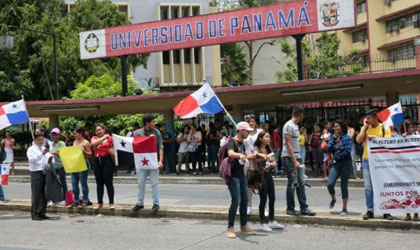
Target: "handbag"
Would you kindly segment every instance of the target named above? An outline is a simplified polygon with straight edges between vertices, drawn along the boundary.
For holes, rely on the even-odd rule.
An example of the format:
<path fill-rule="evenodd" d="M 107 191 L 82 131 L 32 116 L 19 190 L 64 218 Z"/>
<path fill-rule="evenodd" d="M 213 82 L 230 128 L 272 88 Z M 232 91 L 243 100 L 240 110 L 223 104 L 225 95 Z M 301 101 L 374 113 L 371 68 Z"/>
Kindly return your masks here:
<path fill-rule="evenodd" d="M 194 153 L 197 149 L 197 143 L 193 142 L 192 142 L 188 144 L 187 151 L 190 153 Z"/>
<path fill-rule="evenodd" d="M 255 190 L 261 191 L 263 184 L 263 174 L 261 171 L 257 170 L 253 170 L 249 169 L 247 175 L 248 187 L 253 189 L 253 190 L 255 194 Z"/>
<path fill-rule="evenodd" d="M 75 199 L 74 194 L 72 190 L 68 190 L 67 192 L 66 190 L 65 201 L 65 206 L 67 206 L 72 205 L 75 201 Z"/>

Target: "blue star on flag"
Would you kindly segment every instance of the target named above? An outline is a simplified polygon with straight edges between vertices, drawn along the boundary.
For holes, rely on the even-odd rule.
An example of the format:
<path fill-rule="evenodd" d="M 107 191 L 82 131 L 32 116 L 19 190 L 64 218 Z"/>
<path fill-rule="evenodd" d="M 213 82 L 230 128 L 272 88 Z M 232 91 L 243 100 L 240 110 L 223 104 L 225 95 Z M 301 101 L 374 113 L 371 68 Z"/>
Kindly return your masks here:
<path fill-rule="evenodd" d="M 203 92 L 202 96 L 203 98 L 207 98 L 207 96 L 206 92 Z"/>
<path fill-rule="evenodd" d="M 15 109 L 17 108 L 17 105 L 15 104 L 14 103 L 12 107 Z"/>

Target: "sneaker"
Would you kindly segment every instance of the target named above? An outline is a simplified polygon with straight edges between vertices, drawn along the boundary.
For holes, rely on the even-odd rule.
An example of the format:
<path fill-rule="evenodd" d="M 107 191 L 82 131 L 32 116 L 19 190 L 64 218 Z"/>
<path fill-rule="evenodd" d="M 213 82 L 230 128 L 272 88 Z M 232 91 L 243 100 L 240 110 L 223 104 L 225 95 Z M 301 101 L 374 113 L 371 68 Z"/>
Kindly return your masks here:
<path fill-rule="evenodd" d="M 196 176 L 197 174 L 197 172 L 193 172 L 193 175 Z"/>
<path fill-rule="evenodd" d="M 159 205 L 155 204 L 154 204 L 151 210 L 153 214 L 154 213 L 158 213 L 157 212 L 159 209 L 160 208 Z"/>
<path fill-rule="evenodd" d="M 374 213 L 370 211 L 367 211 L 367 212 L 363 217 L 364 220 L 366 220 L 374 218 Z"/>
<path fill-rule="evenodd" d="M 416 212 L 414 215 L 413 221 L 420 221 L 419 216 L 418 212 L 417 214 Z"/>
<path fill-rule="evenodd" d="M 65 206 L 65 201 L 63 201 L 59 203 L 61 207 L 62 206 Z"/>
<path fill-rule="evenodd" d="M 261 224 L 259 228 L 258 229 L 259 231 L 266 232 L 272 232 L 272 229 L 266 224 Z"/>
<path fill-rule="evenodd" d="M 251 214 L 252 210 L 252 207 L 248 206 L 247 209 L 247 215 Z"/>
<path fill-rule="evenodd" d="M 383 217 L 383 219 L 390 220 L 394 220 L 394 217 L 390 214 L 384 214 Z"/>
<path fill-rule="evenodd" d="M 0 204 L 3 204 L 7 202 L 6 200 L 0 200 Z"/>
<path fill-rule="evenodd" d="M 242 226 L 240 230 L 241 233 L 251 235 L 255 235 L 255 232 L 248 226 Z"/>
<path fill-rule="evenodd" d="M 287 215 L 297 216 L 300 214 L 295 210 L 287 210 Z"/>
<path fill-rule="evenodd" d="M 115 210 L 116 206 L 115 204 L 110 204 L 109 207 L 110 210 Z"/>
<path fill-rule="evenodd" d="M 96 204 L 93 208 L 94 210 L 98 210 L 103 207 L 103 204 L 101 203 Z"/>
<path fill-rule="evenodd" d="M 333 209 L 335 205 L 336 201 L 337 200 L 331 200 L 330 204 L 329 205 L 329 209 Z"/>
<path fill-rule="evenodd" d="M 285 226 L 281 224 L 276 221 L 272 221 L 268 224 L 268 228 L 269 227 L 272 229 L 285 229 Z"/>
<path fill-rule="evenodd" d="M 133 176 L 135 176 L 137 174 L 136 171 L 132 171 L 131 174 Z"/>
<path fill-rule="evenodd" d="M 236 238 L 236 233 L 235 235 L 234 229 L 233 227 L 229 227 L 226 231 L 226 234 L 228 238 Z"/>
<path fill-rule="evenodd" d="M 181 173 L 180 172 L 176 172 L 176 174 L 178 177 Z"/>
<path fill-rule="evenodd" d="M 47 204 L 47 207 L 55 207 L 55 203 L 51 201 L 50 200 Z"/>
<path fill-rule="evenodd" d="M 144 208 L 144 205 L 138 205 L 136 204 L 132 209 L 131 207 L 131 212 L 136 212 Z"/>
<path fill-rule="evenodd" d="M 348 216 L 348 212 L 347 209 L 343 209 L 340 213 L 341 216 Z"/>
<path fill-rule="evenodd" d="M 304 179 L 308 179 L 308 177 L 305 173 L 304 175 Z"/>
<path fill-rule="evenodd" d="M 310 216 L 314 216 L 317 214 L 308 208 L 307 208 L 303 210 L 301 210 L 301 214 L 304 215 Z"/>
<path fill-rule="evenodd" d="M 409 214 L 408 213 L 404 219 L 404 221 L 410 221 L 411 219 L 411 215 Z"/>
<path fill-rule="evenodd" d="M 306 186 L 310 188 L 312 187 L 312 184 L 310 182 L 306 181 L 304 182 L 304 186 Z"/>

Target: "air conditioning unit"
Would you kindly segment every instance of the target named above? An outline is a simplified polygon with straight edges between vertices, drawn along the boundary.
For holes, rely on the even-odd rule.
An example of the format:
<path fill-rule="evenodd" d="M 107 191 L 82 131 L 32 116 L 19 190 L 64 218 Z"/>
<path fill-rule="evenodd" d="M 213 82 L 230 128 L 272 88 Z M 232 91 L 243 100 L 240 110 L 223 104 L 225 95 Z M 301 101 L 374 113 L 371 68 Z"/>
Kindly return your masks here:
<path fill-rule="evenodd" d="M 385 5 L 390 6 L 392 5 L 392 0 L 384 0 Z"/>
<path fill-rule="evenodd" d="M 413 24 L 415 28 L 420 28 L 420 19 L 416 20 Z"/>

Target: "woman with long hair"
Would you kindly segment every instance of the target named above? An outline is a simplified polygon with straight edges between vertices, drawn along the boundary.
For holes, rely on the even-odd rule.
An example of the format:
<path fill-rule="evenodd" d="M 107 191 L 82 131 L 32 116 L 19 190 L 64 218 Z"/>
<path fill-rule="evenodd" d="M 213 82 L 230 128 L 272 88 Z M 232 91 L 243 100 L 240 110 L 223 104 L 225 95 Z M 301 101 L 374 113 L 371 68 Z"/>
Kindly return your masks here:
<path fill-rule="evenodd" d="M 254 144 L 253 154 L 248 158 L 252 160 L 254 169 L 262 173 L 262 181 L 263 179 L 261 190 L 259 191 L 260 199 L 259 210 L 260 222 L 261 224 L 259 229 L 265 232 L 269 232 L 273 229 L 284 229 L 284 226 L 280 224 L 274 220 L 275 188 L 272 172 L 276 163 L 273 151 L 270 146 L 271 139 L 269 132 L 263 131 L 258 134 L 257 139 Z M 267 201 L 267 196 L 269 201 L 269 223 L 267 224 L 265 216 L 265 209 Z"/>
<path fill-rule="evenodd" d="M 84 206 L 91 205 L 89 198 L 89 189 L 87 180 L 88 178 L 89 167 L 90 165 L 88 159 L 92 156 L 91 145 L 89 141 L 85 139 L 83 135 L 84 133 L 84 128 L 79 127 L 74 130 L 74 135 L 75 139 L 73 143 L 74 147 L 79 145 L 82 146 L 83 154 L 85 158 L 88 169 L 85 171 L 78 173 L 72 173 L 71 176 L 72 185 L 75 198 L 75 202 L 71 206 L 77 206 L 82 209 Z M 83 198 L 83 202 L 79 204 L 79 196 L 80 192 L 79 187 L 79 180 L 82 187 Z"/>
<path fill-rule="evenodd" d="M 178 158 L 177 175 L 181 174 L 181 170 L 182 164 L 186 163 L 185 164 L 186 174 L 188 175 L 190 170 L 189 167 L 189 160 L 188 145 L 188 141 L 187 139 L 189 134 L 190 128 L 187 124 L 182 129 L 182 131 L 178 134 L 177 138 L 177 142 L 179 145 L 178 154 Z"/>

